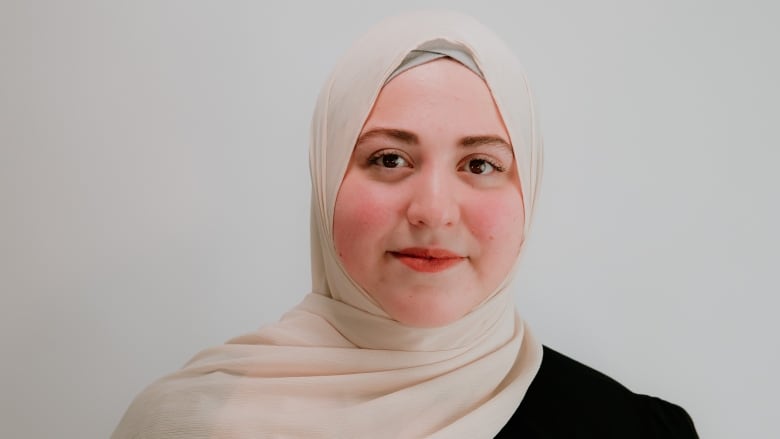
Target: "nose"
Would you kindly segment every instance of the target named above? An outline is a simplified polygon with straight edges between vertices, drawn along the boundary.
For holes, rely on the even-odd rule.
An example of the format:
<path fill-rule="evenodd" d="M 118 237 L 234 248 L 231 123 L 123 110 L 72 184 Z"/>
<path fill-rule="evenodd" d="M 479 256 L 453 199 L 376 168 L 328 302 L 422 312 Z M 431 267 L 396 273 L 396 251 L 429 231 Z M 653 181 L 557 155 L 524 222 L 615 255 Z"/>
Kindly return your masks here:
<path fill-rule="evenodd" d="M 427 227 L 431 228 L 450 227 L 456 224 L 460 218 L 460 207 L 457 201 L 457 182 L 446 177 L 446 172 L 434 170 L 429 170 L 425 172 L 421 172 L 410 189 L 411 197 L 407 210 L 407 218 L 410 224 L 417 227 Z"/>

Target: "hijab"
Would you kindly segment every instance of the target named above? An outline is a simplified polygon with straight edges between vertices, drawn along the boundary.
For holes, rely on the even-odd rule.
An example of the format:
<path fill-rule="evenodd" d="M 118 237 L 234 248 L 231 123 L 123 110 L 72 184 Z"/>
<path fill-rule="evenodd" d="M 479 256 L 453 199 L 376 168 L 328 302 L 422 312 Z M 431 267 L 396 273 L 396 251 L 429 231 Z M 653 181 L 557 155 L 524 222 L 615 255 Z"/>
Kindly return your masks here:
<path fill-rule="evenodd" d="M 319 94 L 312 121 L 310 144 L 310 169 L 312 180 L 311 230 L 312 292 L 275 323 L 200 352 L 180 370 L 151 384 L 132 402 L 112 438 L 338 437 L 343 438 L 494 437 L 516 410 L 541 364 L 542 350 L 515 309 L 509 284 L 518 263 L 500 286 L 469 314 L 443 327 L 413 328 L 391 319 L 370 295 L 350 279 L 335 253 L 332 234 L 335 200 L 356 140 L 384 83 L 404 70 L 442 56 L 451 57 L 481 76 L 489 87 L 507 129 L 518 166 L 528 231 L 541 175 L 542 144 L 529 86 L 517 59 L 498 37 L 473 19 L 458 13 L 436 11 L 407 14 L 382 21 L 356 42 L 340 60 Z"/>

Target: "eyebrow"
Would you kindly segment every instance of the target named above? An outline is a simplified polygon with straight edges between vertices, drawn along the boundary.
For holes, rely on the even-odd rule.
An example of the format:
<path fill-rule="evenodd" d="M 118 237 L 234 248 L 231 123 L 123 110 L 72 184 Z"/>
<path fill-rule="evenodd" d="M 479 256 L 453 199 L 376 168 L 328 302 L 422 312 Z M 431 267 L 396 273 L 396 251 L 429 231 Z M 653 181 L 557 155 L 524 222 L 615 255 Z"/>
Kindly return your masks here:
<path fill-rule="evenodd" d="M 493 145 L 506 148 L 513 153 L 513 149 L 511 145 L 505 140 L 502 137 L 494 135 L 483 135 L 481 136 L 468 136 L 461 139 L 460 144 L 465 147 L 476 147 L 484 145 Z"/>
<path fill-rule="evenodd" d="M 419 138 L 413 133 L 399 129 L 383 128 L 376 128 L 363 133 L 357 140 L 356 144 L 359 144 L 371 138 L 378 137 L 389 137 L 407 144 L 419 144 Z"/>
<path fill-rule="evenodd" d="M 411 132 L 399 129 L 385 128 L 375 128 L 361 134 L 356 143 L 358 144 L 375 137 L 389 137 L 410 145 L 415 145 L 419 144 L 419 139 L 417 135 Z M 505 140 L 501 137 L 496 135 L 480 135 L 476 136 L 467 136 L 460 139 L 459 145 L 465 147 L 469 148 L 487 145 L 493 145 L 507 148 L 513 152 L 512 146 Z"/>

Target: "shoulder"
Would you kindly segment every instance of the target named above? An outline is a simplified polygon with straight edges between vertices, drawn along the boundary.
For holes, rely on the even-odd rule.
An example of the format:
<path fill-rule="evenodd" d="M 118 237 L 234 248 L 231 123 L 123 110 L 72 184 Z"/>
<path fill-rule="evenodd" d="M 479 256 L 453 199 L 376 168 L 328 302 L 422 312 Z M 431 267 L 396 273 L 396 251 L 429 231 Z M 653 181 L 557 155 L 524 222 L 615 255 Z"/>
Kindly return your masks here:
<path fill-rule="evenodd" d="M 698 438 L 692 420 L 682 408 L 658 398 L 634 393 L 613 379 L 545 346 L 543 360 L 540 369 L 517 410 L 498 437 L 511 432 L 513 437 L 533 438 L 538 437 L 553 438 L 557 437 L 576 438 L 590 437 L 609 438 Z"/>

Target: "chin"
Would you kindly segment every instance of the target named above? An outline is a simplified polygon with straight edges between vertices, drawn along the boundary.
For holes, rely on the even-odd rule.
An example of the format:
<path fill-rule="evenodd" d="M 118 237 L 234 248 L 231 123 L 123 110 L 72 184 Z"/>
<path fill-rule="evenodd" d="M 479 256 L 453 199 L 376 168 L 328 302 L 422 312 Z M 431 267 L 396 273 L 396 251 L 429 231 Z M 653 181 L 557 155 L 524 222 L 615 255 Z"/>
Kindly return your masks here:
<path fill-rule="evenodd" d="M 469 312 L 471 308 L 460 306 L 454 306 L 451 300 L 442 300 L 441 298 L 437 300 L 421 300 L 418 294 L 412 302 L 387 304 L 391 306 L 382 306 L 390 316 L 390 317 L 407 326 L 423 328 L 433 328 L 446 326 L 458 320 Z"/>

